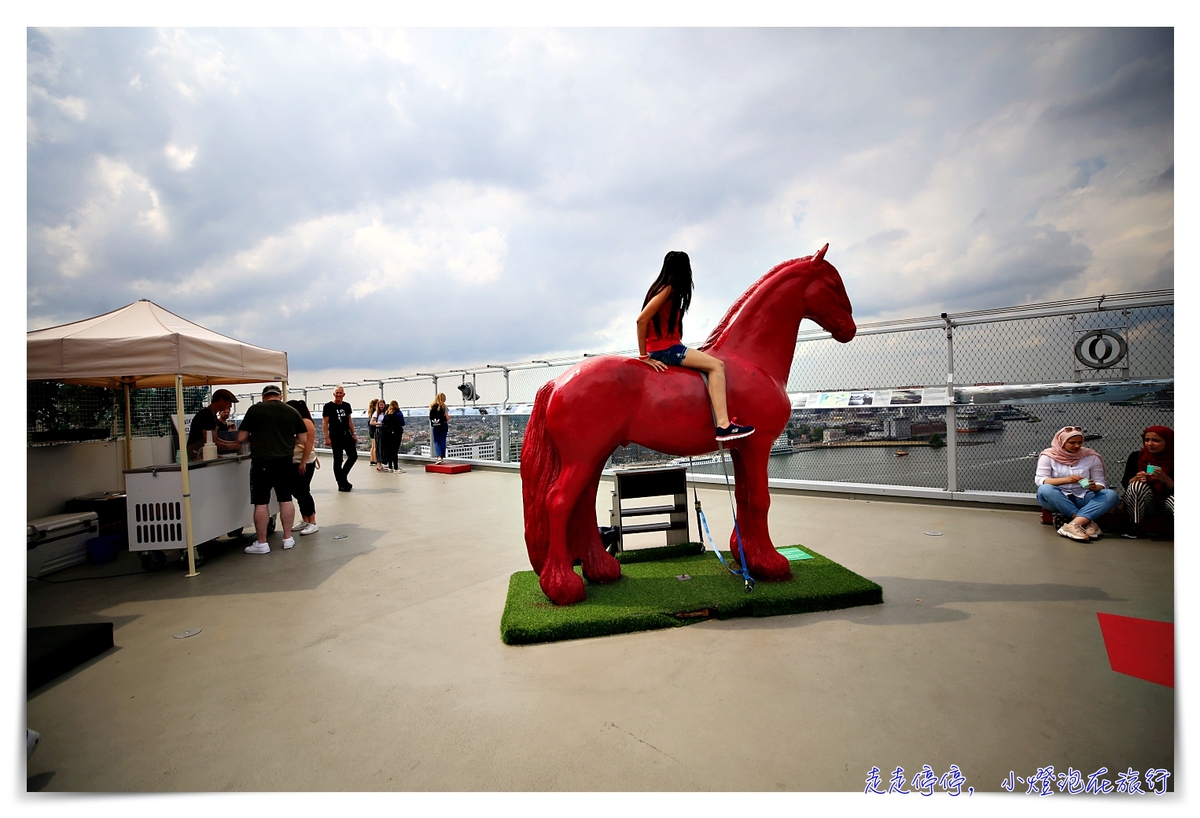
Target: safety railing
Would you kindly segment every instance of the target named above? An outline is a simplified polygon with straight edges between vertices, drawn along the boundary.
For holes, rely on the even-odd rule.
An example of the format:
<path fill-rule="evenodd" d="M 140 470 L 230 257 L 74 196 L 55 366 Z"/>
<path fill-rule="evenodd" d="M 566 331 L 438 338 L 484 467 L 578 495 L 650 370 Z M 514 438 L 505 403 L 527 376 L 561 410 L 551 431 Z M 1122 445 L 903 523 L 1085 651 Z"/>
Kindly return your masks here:
<path fill-rule="evenodd" d="M 1032 502 L 1035 459 L 1061 425 L 1080 425 L 1114 472 L 1140 443 L 1140 431 L 1147 425 L 1173 425 L 1174 299 L 1170 289 L 1130 293 L 863 324 L 850 344 L 841 344 L 819 329 L 801 329 L 787 386 L 794 408 L 782 442 L 777 440 L 769 466 L 773 486 L 813 490 Z M 373 397 L 398 402 L 408 419 L 403 452 L 418 453 L 429 443 L 428 404 L 439 391 L 450 397 L 450 457 L 516 462 L 536 390 L 588 356 L 583 355 L 342 382 L 348 402 L 362 411 Z M 670 461 L 672 456 L 632 445 L 613 452 L 613 465 Z M 336 384 L 290 387 L 307 401 L 318 419 Z M 692 462 L 694 476 L 719 474 L 720 462 Z M 365 413 L 359 411 L 360 449 L 368 446 Z"/>

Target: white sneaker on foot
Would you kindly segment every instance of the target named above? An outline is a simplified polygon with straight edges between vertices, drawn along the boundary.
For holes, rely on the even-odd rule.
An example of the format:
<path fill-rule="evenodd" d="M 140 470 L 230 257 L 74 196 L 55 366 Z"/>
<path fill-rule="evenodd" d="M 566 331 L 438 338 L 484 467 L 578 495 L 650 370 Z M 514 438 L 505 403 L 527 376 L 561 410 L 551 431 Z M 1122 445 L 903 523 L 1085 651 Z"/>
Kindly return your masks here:
<path fill-rule="evenodd" d="M 244 552 L 248 554 L 262 554 L 269 553 L 271 549 L 268 543 L 262 542 L 255 542 L 255 543 L 244 548 Z"/>
<path fill-rule="evenodd" d="M 316 533 L 320 530 L 316 523 L 308 523 L 299 533 L 302 535 L 308 535 Z"/>
<path fill-rule="evenodd" d="M 301 530 L 307 525 L 302 519 L 297 521 L 296 521 L 292 527 L 291 531 L 296 532 Z"/>
<path fill-rule="evenodd" d="M 289 537 L 283 540 L 282 546 L 284 550 L 290 549 L 296 545 L 294 537 Z"/>

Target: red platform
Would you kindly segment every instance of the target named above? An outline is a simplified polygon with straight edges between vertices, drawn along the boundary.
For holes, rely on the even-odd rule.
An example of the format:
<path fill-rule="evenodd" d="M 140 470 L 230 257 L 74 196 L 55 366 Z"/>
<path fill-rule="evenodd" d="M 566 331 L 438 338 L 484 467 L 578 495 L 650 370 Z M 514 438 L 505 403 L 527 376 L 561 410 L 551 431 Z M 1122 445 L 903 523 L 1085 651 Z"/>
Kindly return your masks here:
<path fill-rule="evenodd" d="M 1174 634 L 1173 623 L 1142 619 L 1098 612 L 1097 616 L 1112 670 L 1168 687 L 1174 688 Z"/>
<path fill-rule="evenodd" d="M 464 463 L 444 463 L 440 464 L 427 464 L 424 471 L 429 472 L 443 474 L 457 474 L 471 471 L 471 465 Z"/>

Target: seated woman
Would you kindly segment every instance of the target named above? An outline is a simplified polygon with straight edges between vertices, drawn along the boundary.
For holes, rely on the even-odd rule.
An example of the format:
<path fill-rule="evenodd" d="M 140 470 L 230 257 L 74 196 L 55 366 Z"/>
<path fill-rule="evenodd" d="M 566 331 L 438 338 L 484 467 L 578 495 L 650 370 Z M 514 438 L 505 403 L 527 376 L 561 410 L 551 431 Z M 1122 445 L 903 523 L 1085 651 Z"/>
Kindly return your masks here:
<path fill-rule="evenodd" d="M 1098 538 L 1103 534 L 1095 521 L 1115 507 L 1119 500 L 1117 493 L 1107 487 L 1103 460 L 1097 452 L 1083 446 L 1083 430 L 1079 427 L 1066 427 L 1056 432 L 1051 446 L 1040 453 L 1035 476 L 1038 503 L 1043 507 L 1069 520 L 1057 530 L 1061 536 L 1084 542 Z"/>
<path fill-rule="evenodd" d="M 1141 524 L 1153 515 L 1173 519 L 1174 506 L 1173 455 L 1173 429 L 1163 426 L 1151 426 L 1143 431 L 1143 447 L 1129 455 L 1121 482 L 1125 488 L 1124 503 L 1126 513 L 1131 523 L 1131 528 L 1124 536 L 1133 539 L 1141 533 Z"/>

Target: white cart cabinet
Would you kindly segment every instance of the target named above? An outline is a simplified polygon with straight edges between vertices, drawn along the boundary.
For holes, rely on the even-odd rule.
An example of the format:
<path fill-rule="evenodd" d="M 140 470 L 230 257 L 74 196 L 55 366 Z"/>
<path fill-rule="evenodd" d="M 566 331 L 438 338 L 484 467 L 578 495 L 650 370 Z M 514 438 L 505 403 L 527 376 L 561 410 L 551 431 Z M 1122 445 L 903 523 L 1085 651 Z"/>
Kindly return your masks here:
<path fill-rule="evenodd" d="M 165 563 L 164 551 L 186 549 L 186 533 L 184 527 L 181 466 L 172 464 L 147 467 L 126 471 L 127 519 L 129 549 L 142 553 L 144 565 L 150 570 Z M 193 536 L 196 546 L 253 525 L 253 507 L 250 503 L 249 489 L 250 457 L 241 455 L 230 455 L 214 460 L 189 464 Z M 272 494 L 270 506 L 272 529 L 278 505 Z"/>

